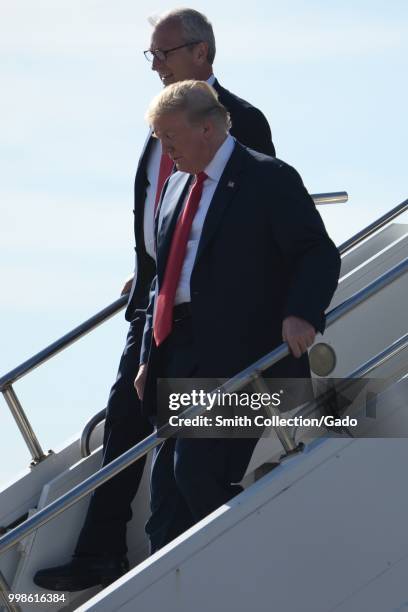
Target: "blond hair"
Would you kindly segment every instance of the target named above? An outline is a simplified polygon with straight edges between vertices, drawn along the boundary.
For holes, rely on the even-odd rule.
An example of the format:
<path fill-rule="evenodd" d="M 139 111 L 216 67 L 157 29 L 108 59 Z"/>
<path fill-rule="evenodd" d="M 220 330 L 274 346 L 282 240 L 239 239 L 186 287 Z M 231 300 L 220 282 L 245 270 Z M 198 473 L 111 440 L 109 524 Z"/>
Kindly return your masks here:
<path fill-rule="evenodd" d="M 201 123 L 204 120 L 210 118 L 220 127 L 228 131 L 231 126 L 230 116 L 226 108 L 219 102 L 217 93 L 210 85 L 203 81 L 189 80 L 185 80 L 170 85 L 166 87 L 153 99 L 148 108 L 146 115 L 146 119 L 150 125 L 153 125 L 156 119 L 164 114 L 176 112 L 184 112 L 192 125 Z"/>

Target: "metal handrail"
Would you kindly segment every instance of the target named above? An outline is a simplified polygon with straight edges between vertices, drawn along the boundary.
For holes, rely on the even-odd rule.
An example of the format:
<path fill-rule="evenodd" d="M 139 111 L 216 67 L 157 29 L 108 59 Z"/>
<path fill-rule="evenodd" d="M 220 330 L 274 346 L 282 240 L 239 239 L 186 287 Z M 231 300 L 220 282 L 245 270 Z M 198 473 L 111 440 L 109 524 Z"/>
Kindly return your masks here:
<path fill-rule="evenodd" d="M 408 198 L 372 223 L 361 230 L 356 234 L 338 247 L 340 254 L 343 255 L 391 221 L 403 213 L 408 209 Z M 81 456 L 85 457 L 90 455 L 90 438 L 95 427 L 105 419 L 106 409 L 100 411 L 86 423 L 82 433 L 80 442 L 81 452 Z M 315 204 L 322 204 L 346 202 L 348 198 L 347 192 L 334 192 L 330 194 L 312 194 Z"/>
<path fill-rule="evenodd" d="M 8 387 L 21 378 L 51 358 L 113 316 L 122 309 L 126 305 L 128 298 L 128 294 L 125 294 L 100 311 L 42 350 L 0 378 L 0 391 L 2 392 Z"/>
<path fill-rule="evenodd" d="M 31 454 L 32 460 L 31 465 L 37 464 L 47 457 L 36 435 L 12 386 L 15 382 L 81 338 L 124 308 L 128 300 L 129 293 L 126 293 L 109 305 L 47 347 L 0 378 L 0 389 L 14 419 Z M 316 204 L 329 204 L 347 202 L 348 198 L 347 191 L 316 194 L 311 194 Z M 87 442 L 83 441 L 83 435 L 81 439 L 81 449 L 89 449 L 89 441 L 92 429 L 89 433 Z M 93 426 L 104 419 L 100 417 L 95 423 L 92 419 Z"/>
<path fill-rule="evenodd" d="M 100 486 L 124 469 L 146 454 L 161 442 L 163 438 L 176 433 L 180 428 L 172 427 L 166 425 L 137 444 L 60 497 L 0 538 L 0 554 L 11 548 L 22 539 L 74 504 L 96 488 Z M 331 325 L 360 304 L 397 279 L 408 271 L 408 257 L 405 260 L 387 272 L 328 313 L 327 318 L 327 326 Z M 215 393 L 228 393 L 233 392 L 253 381 L 264 371 L 289 354 L 288 344 L 284 343 L 271 352 L 229 380 L 216 390 Z M 189 407 L 183 414 L 186 418 L 192 418 L 205 412 L 207 406 L 202 404 Z"/>
<path fill-rule="evenodd" d="M 108 306 L 94 315 L 89 319 L 66 334 L 61 338 L 15 368 L 0 379 L 0 389 L 32 457 L 31 466 L 35 465 L 47 457 L 38 439 L 12 386 L 13 383 L 36 368 L 91 331 L 111 317 L 124 307 L 128 299 L 127 293 Z"/>
<path fill-rule="evenodd" d="M 7 594 L 11 591 L 8 583 L 0 571 L 0 610 L 4 608 L 10 612 L 21 612 L 21 608 L 13 602 L 8 600 Z M 2 602 L 3 600 L 3 606 Z"/>
<path fill-rule="evenodd" d="M 104 322 L 113 316 L 125 307 L 128 299 L 128 293 L 126 293 L 103 309 L 45 348 L 0 378 L 0 391 L 2 392 L 15 382 L 78 340 Z M 408 209 L 408 199 L 407 199 L 387 213 L 363 229 L 341 245 L 340 244 L 339 250 L 342 255 L 379 229 L 397 217 Z M 319 204 L 337 202 L 346 202 L 348 198 L 347 192 L 335 192 L 324 194 L 312 194 L 312 198 Z"/>
<path fill-rule="evenodd" d="M 313 200 L 316 205 L 322 205 L 333 204 L 346 203 L 348 200 L 348 193 L 345 191 L 338 192 L 323 193 L 315 194 L 310 194 Z"/>
<path fill-rule="evenodd" d="M 83 458 L 90 455 L 90 439 L 93 432 L 97 425 L 105 419 L 106 415 L 106 407 L 93 416 L 86 424 L 81 435 L 80 442 L 80 451 Z"/>
<path fill-rule="evenodd" d="M 128 293 L 124 295 L 53 343 L 0 378 L 0 388 L 31 453 L 34 464 L 42 460 L 45 455 L 35 435 L 19 401 L 11 386 L 16 381 L 91 331 L 99 325 L 125 307 L 128 299 Z M 389 222 L 405 211 L 408 207 L 408 199 L 400 204 L 368 226 L 340 246 L 339 250 L 342 255 Z M 333 192 L 322 194 L 312 194 L 312 197 L 317 204 L 346 202 L 348 198 L 347 192 Z M 12 391 L 13 399 L 8 391 Z M 91 430 L 88 437 L 88 443 L 91 434 Z"/>
<path fill-rule="evenodd" d="M 403 213 L 408 209 L 408 198 L 401 203 L 373 222 L 364 228 L 352 237 L 343 243 L 338 247 L 341 255 L 343 255 L 371 235 L 383 227 L 388 223 Z"/>
<path fill-rule="evenodd" d="M 337 395 L 346 391 L 354 383 L 355 379 L 362 378 L 376 369 L 400 353 L 408 347 L 408 333 L 406 333 L 367 361 L 351 372 L 341 380 L 340 384 L 330 389 L 317 398 L 310 401 L 296 412 L 294 417 L 308 417 L 324 405 L 326 401 L 332 397 L 335 392 Z M 298 426 L 293 426 L 290 432 L 290 436 L 294 441 Z M 402 371 L 406 371 L 406 365 L 404 368 L 397 371 L 397 376 L 400 376 Z M 396 373 L 394 371 L 391 378 L 395 380 Z"/>
<path fill-rule="evenodd" d="M 30 465 L 35 465 L 45 458 L 46 456 L 37 438 L 29 420 L 26 415 L 24 410 L 12 386 L 10 385 L 1 390 L 12 415 L 29 450 L 33 459 Z"/>
<path fill-rule="evenodd" d="M 351 378 L 360 378 L 372 372 L 373 370 L 382 365 L 398 354 L 408 346 L 408 333 L 402 336 L 389 345 L 388 347 L 374 356 L 361 365 L 348 376 Z"/>
<path fill-rule="evenodd" d="M 129 293 L 126 293 L 103 309 L 45 348 L 0 378 L 0 392 L 2 392 L 8 387 L 21 378 L 78 340 L 114 315 L 125 307 L 128 300 Z M 348 195 L 346 191 L 317 194 L 312 194 L 312 197 L 317 204 L 342 203 L 348 201 Z"/>

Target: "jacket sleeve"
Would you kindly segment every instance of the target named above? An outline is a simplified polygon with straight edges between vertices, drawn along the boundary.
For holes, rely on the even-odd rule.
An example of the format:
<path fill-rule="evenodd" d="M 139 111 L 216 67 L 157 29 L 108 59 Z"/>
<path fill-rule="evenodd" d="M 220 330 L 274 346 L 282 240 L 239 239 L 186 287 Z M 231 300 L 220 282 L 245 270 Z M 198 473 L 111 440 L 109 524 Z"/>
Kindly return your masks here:
<path fill-rule="evenodd" d="M 324 313 L 330 302 L 337 286 L 340 270 L 340 258 L 338 250 L 327 234 L 325 227 L 312 199 L 306 190 L 299 175 L 295 169 L 285 164 L 278 168 L 277 185 L 273 205 L 268 207 L 272 232 L 281 252 L 287 263 L 290 274 L 287 299 L 283 317 L 296 316 L 304 319 L 311 323 L 317 331 L 323 333 L 325 325 Z"/>

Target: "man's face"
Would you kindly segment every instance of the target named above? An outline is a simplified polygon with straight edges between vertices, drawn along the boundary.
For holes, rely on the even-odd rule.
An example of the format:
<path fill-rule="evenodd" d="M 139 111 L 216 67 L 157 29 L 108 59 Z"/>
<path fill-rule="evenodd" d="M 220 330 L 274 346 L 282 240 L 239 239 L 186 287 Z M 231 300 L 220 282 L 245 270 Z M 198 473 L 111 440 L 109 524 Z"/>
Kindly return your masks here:
<path fill-rule="evenodd" d="M 167 153 L 175 163 L 178 170 L 192 174 L 196 174 L 204 169 L 210 161 L 209 152 L 209 135 L 212 127 L 206 123 L 196 126 L 190 124 L 184 112 L 177 111 L 162 115 L 156 119 L 153 125 L 154 134 L 160 139 L 164 153 Z"/>
<path fill-rule="evenodd" d="M 165 60 L 161 61 L 156 58 L 153 59 L 152 70 L 156 71 L 165 86 L 180 81 L 188 79 L 198 79 L 203 61 L 203 49 L 198 45 L 179 48 L 167 54 Z M 158 49 L 164 51 L 178 47 L 186 42 L 182 36 L 180 25 L 176 23 L 164 23 L 160 26 L 156 27 L 152 34 L 150 46 L 151 51 Z"/>

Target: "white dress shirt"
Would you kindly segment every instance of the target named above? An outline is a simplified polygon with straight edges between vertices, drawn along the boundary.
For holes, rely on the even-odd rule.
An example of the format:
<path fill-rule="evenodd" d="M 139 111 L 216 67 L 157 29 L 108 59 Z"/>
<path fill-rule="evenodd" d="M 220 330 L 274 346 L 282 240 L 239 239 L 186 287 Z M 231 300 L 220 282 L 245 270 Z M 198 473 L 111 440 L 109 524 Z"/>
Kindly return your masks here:
<path fill-rule="evenodd" d="M 205 220 L 218 183 L 226 165 L 231 155 L 235 145 L 235 140 L 229 133 L 228 136 L 219 148 L 212 160 L 204 170 L 208 177 L 203 184 L 203 191 L 196 214 L 193 220 L 187 245 L 185 257 L 175 297 L 175 305 L 185 302 L 191 302 L 190 285 L 190 281 Z"/>
<path fill-rule="evenodd" d="M 154 137 L 151 147 L 146 169 L 148 182 L 146 190 L 146 195 L 143 222 L 143 232 L 146 252 L 156 261 L 154 229 L 154 212 L 157 186 L 159 174 L 160 165 L 162 150 L 160 141 Z M 215 76 L 212 74 L 206 82 L 212 86 L 215 81 Z"/>
<path fill-rule="evenodd" d="M 160 141 L 154 138 L 152 142 L 146 169 L 147 173 L 147 182 L 145 205 L 143 219 L 143 232 L 146 252 L 154 259 L 156 259 L 154 228 L 154 212 L 156 196 L 157 185 L 159 174 L 160 165 L 162 150 Z"/>

